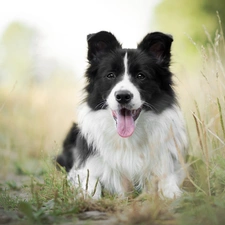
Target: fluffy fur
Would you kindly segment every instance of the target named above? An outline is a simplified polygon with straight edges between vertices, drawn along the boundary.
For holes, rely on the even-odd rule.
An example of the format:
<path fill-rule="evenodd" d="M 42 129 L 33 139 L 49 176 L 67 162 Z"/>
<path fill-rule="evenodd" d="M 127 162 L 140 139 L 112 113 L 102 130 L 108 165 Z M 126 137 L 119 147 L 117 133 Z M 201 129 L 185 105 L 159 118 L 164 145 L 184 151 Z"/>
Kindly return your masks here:
<path fill-rule="evenodd" d="M 138 44 L 137 49 L 124 49 L 112 33 L 102 31 L 95 34 L 88 35 L 88 56 L 89 66 L 86 72 L 87 84 L 85 88 L 85 98 L 79 109 L 78 122 L 72 126 L 64 142 L 62 154 L 57 158 L 57 162 L 68 170 L 68 179 L 74 186 L 80 187 L 95 198 L 101 198 L 102 187 L 111 192 L 122 196 L 135 189 L 150 192 L 155 189 L 164 196 L 170 198 L 178 197 L 181 193 L 180 186 L 185 178 L 184 159 L 187 147 L 187 139 L 183 120 L 173 88 L 172 75 L 169 69 L 171 44 L 173 40 L 171 36 L 158 32 L 150 33 Z"/>

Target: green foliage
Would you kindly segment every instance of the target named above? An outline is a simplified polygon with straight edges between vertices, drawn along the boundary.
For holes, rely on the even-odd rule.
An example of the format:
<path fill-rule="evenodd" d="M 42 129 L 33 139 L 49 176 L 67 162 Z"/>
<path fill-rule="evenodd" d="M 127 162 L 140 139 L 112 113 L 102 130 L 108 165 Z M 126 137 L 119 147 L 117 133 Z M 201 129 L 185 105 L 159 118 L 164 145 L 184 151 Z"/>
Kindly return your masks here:
<path fill-rule="evenodd" d="M 33 72 L 35 56 L 35 40 L 37 36 L 36 32 L 33 28 L 28 27 L 21 23 L 15 22 L 10 25 L 5 31 L 0 44 L 1 47 L 0 50 L 2 56 L 1 63 L 1 71 L 0 76 L 1 80 L 22 80 L 26 83 L 31 81 Z"/>
<path fill-rule="evenodd" d="M 0 206 L 4 207 L 4 209 L 9 210 L 16 209 L 20 200 L 18 200 L 20 199 L 16 197 L 14 198 L 10 195 L 8 191 L 4 190 L 1 190 L 0 193 Z"/>
<path fill-rule="evenodd" d="M 42 56 L 42 49 L 40 49 L 39 43 L 41 39 L 37 30 L 27 25 L 20 22 L 12 22 L 6 29 L 0 39 L 0 82 L 7 85 L 13 83 L 20 87 L 27 87 L 28 85 L 32 86 L 33 84 L 42 83 L 54 78 L 59 82 L 63 79 L 58 79 L 63 77 L 74 81 L 74 74 L 71 69 L 64 66 L 59 62 L 55 59 L 51 59 L 46 56 Z"/>
<path fill-rule="evenodd" d="M 191 194 L 189 193 L 188 195 L 184 195 L 181 200 L 180 198 L 179 204 L 179 208 L 177 209 L 177 213 L 180 213 L 180 224 L 185 225 L 190 225 L 194 224 L 199 225 L 219 225 L 223 224 L 225 220 L 224 209 L 225 209 L 224 196 L 205 196 L 204 194 L 200 193 L 195 193 Z M 223 197 L 223 199 L 220 198 Z"/>
<path fill-rule="evenodd" d="M 173 44 L 174 47 L 173 52 L 176 57 L 174 57 L 176 61 L 174 62 L 186 62 L 186 66 L 188 63 L 189 70 L 196 67 L 199 68 L 198 54 L 195 48 L 195 46 L 192 42 L 196 43 L 197 45 L 201 45 L 205 46 L 208 42 L 208 38 L 205 34 L 203 27 L 205 27 L 210 34 L 214 34 L 218 28 L 219 24 L 218 23 L 217 12 L 218 12 L 222 22 L 225 20 L 224 0 L 217 0 L 213 1 L 209 0 L 190 1 L 186 0 L 178 1 L 180 0 L 163 0 L 156 8 L 154 16 L 154 27 L 165 32 L 172 34 L 175 40 Z M 225 27 L 224 22 L 222 27 Z"/>
<path fill-rule="evenodd" d="M 9 188 L 15 190 L 19 190 L 20 188 L 17 183 L 13 180 L 11 181 L 7 181 L 6 184 Z"/>
<path fill-rule="evenodd" d="M 217 0 L 213 1 L 207 0 L 193 1 L 191 2 L 187 0 L 180 1 L 178 0 L 163 0 L 159 5 L 156 10 L 155 17 L 156 15 L 156 21 L 157 25 L 163 29 L 161 30 L 167 30 L 173 33 L 178 33 L 182 34 L 187 33 L 194 40 L 199 44 L 200 43 L 204 45 L 209 41 L 206 36 L 202 30 L 202 26 L 205 25 L 209 33 L 211 34 L 215 33 L 218 28 L 218 22 L 216 14 L 217 10 L 222 21 L 225 20 L 224 1 L 222 0 Z"/>

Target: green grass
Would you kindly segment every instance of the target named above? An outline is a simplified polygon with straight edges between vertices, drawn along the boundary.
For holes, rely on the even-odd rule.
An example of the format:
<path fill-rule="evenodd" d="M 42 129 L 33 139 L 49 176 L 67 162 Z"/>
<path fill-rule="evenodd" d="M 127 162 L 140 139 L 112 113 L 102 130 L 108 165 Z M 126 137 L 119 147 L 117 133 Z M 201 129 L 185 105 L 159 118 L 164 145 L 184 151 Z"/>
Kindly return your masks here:
<path fill-rule="evenodd" d="M 78 214 L 87 211 L 95 210 L 112 213 L 123 224 L 180 224 L 189 225 L 193 224 L 216 225 L 225 223 L 225 104 L 225 67 L 223 61 L 225 57 L 225 46 L 223 34 L 221 28 L 212 40 L 206 30 L 209 41 L 209 46 L 196 46 L 203 64 L 197 69 L 196 74 L 180 77 L 176 87 L 180 100 L 182 110 L 186 120 L 190 143 L 188 162 L 190 169 L 183 188 L 185 192 L 181 198 L 173 200 L 162 200 L 157 196 L 150 196 L 142 194 L 121 199 L 106 193 L 104 198 L 98 201 L 77 197 L 77 191 L 68 185 L 65 172 L 56 170 L 51 158 L 61 151 L 61 143 L 72 121 L 76 119 L 74 112 L 78 101 L 78 97 L 74 98 L 77 85 L 60 83 L 60 85 L 34 85 L 25 89 L 13 85 L 9 87 L 0 86 L 0 168 L 1 172 L 0 179 L 0 205 L 6 210 L 21 211 L 25 215 L 21 220 L 28 221 L 33 224 L 40 224 L 47 223 L 52 224 L 63 223 L 67 221 L 76 221 Z"/>

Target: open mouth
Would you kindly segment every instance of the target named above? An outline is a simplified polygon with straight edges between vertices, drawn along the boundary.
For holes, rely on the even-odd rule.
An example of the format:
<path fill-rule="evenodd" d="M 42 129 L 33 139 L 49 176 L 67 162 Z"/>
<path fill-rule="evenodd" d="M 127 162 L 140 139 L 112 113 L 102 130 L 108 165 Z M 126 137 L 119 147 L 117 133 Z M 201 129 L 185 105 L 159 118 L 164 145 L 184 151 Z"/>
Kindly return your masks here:
<path fill-rule="evenodd" d="M 141 111 L 141 107 L 136 110 L 129 110 L 125 108 L 123 108 L 119 110 L 113 110 L 112 112 L 114 120 L 116 121 L 117 131 L 120 136 L 124 138 L 128 137 L 132 135 L 135 129 L 135 121 L 139 116 Z"/>

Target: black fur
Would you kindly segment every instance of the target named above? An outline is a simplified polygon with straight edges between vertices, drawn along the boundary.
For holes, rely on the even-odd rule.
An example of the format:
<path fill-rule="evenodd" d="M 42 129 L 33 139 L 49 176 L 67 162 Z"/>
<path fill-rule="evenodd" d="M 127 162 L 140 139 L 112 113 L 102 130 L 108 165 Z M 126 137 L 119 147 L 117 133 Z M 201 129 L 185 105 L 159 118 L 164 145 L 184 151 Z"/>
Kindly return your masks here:
<path fill-rule="evenodd" d="M 63 152 L 58 157 L 57 155 L 56 161 L 60 166 L 65 168 L 68 173 L 72 167 L 74 163 L 74 158 L 77 157 L 79 158 L 79 163 L 78 167 L 82 166 L 82 165 L 89 156 L 94 153 L 94 151 L 91 146 L 88 146 L 86 141 L 82 136 L 80 133 L 76 123 L 73 123 L 73 124 L 66 137 L 63 143 Z M 76 146 L 76 157 L 74 154 L 74 149 Z"/>
<path fill-rule="evenodd" d="M 74 155 L 73 151 L 75 146 L 76 146 L 76 142 L 79 131 L 79 130 L 76 123 L 73 123 L 73 124 L 66 137 L 63 143 L 63 151 L 61 155 L 57 156 L 56 161 L 59 165 L 65 168 L 68 173 L 71 168 L 72 168 L 74 161 Z"/>

